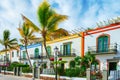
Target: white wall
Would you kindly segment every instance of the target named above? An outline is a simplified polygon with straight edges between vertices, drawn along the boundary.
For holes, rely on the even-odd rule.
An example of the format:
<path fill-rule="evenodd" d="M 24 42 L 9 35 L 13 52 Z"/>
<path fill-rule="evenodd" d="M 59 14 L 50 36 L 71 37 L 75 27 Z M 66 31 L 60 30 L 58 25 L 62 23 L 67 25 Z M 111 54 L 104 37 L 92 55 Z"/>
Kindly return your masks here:
<path fill-rule="evenodd" d="M 51 46 L 52 55 L 54 55 L 54 48 L 57 47 L 58 47 L 58 48 L 60 52 L 60 46 L 64 44 L 63 43 L 71 42 L 71 51 L 72 49 L 71 53 L 73 53 L 75 50 L 76 55 L 79 56 L 80 56 L 81 50 L 80 52 L 81 46 L 81 38 L 79 36 L 78 38 L 68 39 L 70 40 L 65 40 L 53 43 L 49 44 L 47 44 L 47 46 Z M 45 52 L 45 51 L 44 50 L 44 52 Z"/>
<path fill-rule="evenodd" d="M 27 49 L 28 51 L 29 56 L 30 56 L 34 57 L 35 49 L 38 48 L 39 50 L 39 55 L 43 54 L 42 53 L 42 46 L 38 46 L 34 47 L 35 46 L 32 47 Z M 33 63 L 39 61 L 37 60 L 30 59 L 33 66 Z M 21 52 L 21 58 L 23 58 L 23 51 L 25 51 L 25 49 L 22 49 Z M 29 64 L 28 60 L 22 60 L 22 61 L 25 65 L 27 61 L 28 65 Z M 27 55 L 26 53 L 26 57 L 27 59 Z"/>
<path fill-rule="evenodd" d="M 11 54 L 11 62 L 19 62 L 19 56 L 17 56 L 17 50 L 13 50 L 10 54 Z M 12 52 L 14 52 L 14 56 L 12 58 Z"/>
<path fill-rule="evenodd" d="M 117 50 L 118 50 L 117 54 L 108 54 L 100 55 L 96 55 L 96 58 L 101 61 L 100 62 L 101 69 L 107 68 L 108 63 L 107 65 L 107 59 L 113 59 L 115 57 L 120 57 L 120 36 L 119 38 L 120 32 L 120 28 L 118 29 L 116 29 L 107 31 L 94 34 L 92 34 L 92 37 L 88 35 L 89 36 L 85 36 L 85 52 L 89 51 L 88 50 L 88 46 L 91 47 L 92 46 L 96 46 L 96 38 L 100 35 L 105 34 L 109 34 L 110 36 L 110 44 L 112 44 L 117 43 L 118 45 L 117 46 Z"/>
<path fill-rule="evenodd" d="M 71 42 L 71 53 L 75 53 L 77 57 L 78 56 L 81 56 L 80 52 L 81 54 L 81 37 L 77 37 L 75 38 L 67 39 L 56 42 L 53 41 L 53 43 L 50 43 L 46 45 L 51 47 L 51 55 L 54 55 L 54 49 L 56 46 L 59 50 L 60 52 L 60 46 L 64 44 L 65 43 Z M 69 62 L 75 58 L 76 57 L 62 57 L 63 62 L 64 61 L 67 61 L 67 63 L 65 63 L 65 67 L 68 68 L 69 66 Z M 43 47 L 43 52 L 45 55 L 45 51 Z M 48 65 L 49 67 L 49 62 Z M 63 50 L 63 49 L 62 48 L 62 50 Z"/>

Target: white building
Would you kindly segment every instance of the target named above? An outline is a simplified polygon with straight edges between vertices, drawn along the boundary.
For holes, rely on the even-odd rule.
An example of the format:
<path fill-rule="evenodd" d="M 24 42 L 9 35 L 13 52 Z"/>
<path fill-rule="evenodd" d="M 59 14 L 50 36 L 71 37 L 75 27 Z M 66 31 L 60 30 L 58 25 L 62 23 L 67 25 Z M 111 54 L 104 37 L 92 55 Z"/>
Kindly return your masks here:
<path fill-rule="evenodd" d="M 63 61 L 67 61 L 67 63 L 65 63 L 65 66 L 66 68 L 69 67 L 69 62 L 75 58 L 75 56 L 81 56 L 80 52 L 81 54 L 81 37 L 76 34 L 77 35 L 72 35 L 64 37 L 50 41 L 47 42 L 47 48 L 49 55 L 54 55 L 55 53 L 54 48 L 57 47 L 59 52 L 58 53 L 59 57 L 57 58 L 62 58 Z M 43 50 L 43 53 L 45 53 L 45 50 Z M 51 62 L 49 62 L 48 65 L 51 65 L 49 63 Z"/>
<path fill-rule="evenodd" d="M 97 55 L 96 56 L 96 60 L 97 59 L 99 63 L 99 67 L 97 68 L 102 69 L 100 70 L 106 69 L 110 71 L 111 70 L 120 70 L 120 36 L 119 38 L 120 32 L 120 23 L 116 23 L 106 26 L 102 27 L 87 31 L 88 32 L 84 33 L 85 37 L 85 52 L 90 51 L 92 55 L 93 54 Z"/>
<path fill-rule="evenodd" d="M 10 50 L 12 51 L 8 51 L 7 54 L 5 52 L 1 52 L 0 55 L 0 62 L 2 65 L 5 61 L 5 63 L 8 62 L 19 62 L 19 56 L 20 58 L 19 51 L 15 50 Z"/>
<path fill-rule="evenodd" d="M 41 43 L 37 43 L 35 44 L 31 44 L 27 46 L 27 50 L 31 61 L 31 64 L 34 65 L 35 63 L 36 67 L 41 60 L 40 57 L 42 53 L 42 44 Z M 22 46 L 20 48 L 20 56 L 19 61 L 25 64 L 29 64 L 28 58 L 26 53 L 25 48 L 26 47 Z"/>

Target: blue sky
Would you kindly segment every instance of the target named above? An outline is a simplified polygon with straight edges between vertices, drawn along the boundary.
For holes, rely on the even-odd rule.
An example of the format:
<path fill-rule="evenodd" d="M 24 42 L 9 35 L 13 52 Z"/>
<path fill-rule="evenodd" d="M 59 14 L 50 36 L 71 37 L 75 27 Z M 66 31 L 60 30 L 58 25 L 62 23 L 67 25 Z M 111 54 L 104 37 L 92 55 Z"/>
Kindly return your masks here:
<path fill-rule="evenodd" d="M 57 12 L 61 14 L 67 15 L 69 16 L 68 20 L 67 20 L 58 26 L 61 27 L 70 31 L 77 28 L 82 27 L 86 28 L 91 27 L 95 27 L 97 22 L 109 20 L 108 19 L 114 18 L 118 16 L 120 16 L 120 0 L 48 0 L 50 3 L 52 8 L 54 8 Z M 2 34 L 4 30 L 5 29 L 9 29 L 11 32 L 11 37 L 20 38 L 19 32 L 17 30 L 18 24 L 22 21 L 21 16 L 20 14 L 24 14 L 26 16 L 36 24 L 39 25 L 37 21 L 37 15 L 36 13 L 38 5 L 40 4 L 42 0 L 2 0 L 4 1 L 0 2 L 0 38 L 2 38 Z"/>

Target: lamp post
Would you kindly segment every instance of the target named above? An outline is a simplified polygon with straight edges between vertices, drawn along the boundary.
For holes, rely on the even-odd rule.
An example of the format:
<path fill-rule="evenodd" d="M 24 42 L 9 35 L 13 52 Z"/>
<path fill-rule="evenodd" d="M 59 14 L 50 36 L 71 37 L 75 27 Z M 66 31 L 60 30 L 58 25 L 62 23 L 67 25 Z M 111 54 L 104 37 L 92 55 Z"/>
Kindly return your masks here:
<path fill-rule="evenodd" d="M 4 75 L 5 73 L 5 66 L 6 56 L 4 56 Z"/>
<path fill-rule="evenodd" d="M 57 58 L 58 48 L 56 46 L 54 49 L 55 53 L 54 56 L 56 64 L 55 66 L 56 66 L 55 78 L 57 80 Z"/>

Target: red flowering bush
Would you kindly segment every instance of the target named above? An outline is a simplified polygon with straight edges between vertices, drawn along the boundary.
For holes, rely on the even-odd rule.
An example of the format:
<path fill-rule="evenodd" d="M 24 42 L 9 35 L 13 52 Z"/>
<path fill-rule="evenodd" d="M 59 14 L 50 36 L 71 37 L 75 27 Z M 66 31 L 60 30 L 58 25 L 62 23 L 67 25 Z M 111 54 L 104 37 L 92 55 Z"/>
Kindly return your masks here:
<path fill-rule="evenodd" d="M 59 58 L 59 61 L 63 60 L 61 59 L 63 58 Z"/>
<path fill-rule="evenodd" d="M 54 58 L 50 58 L 50 61 L 54 61 Z"/>

